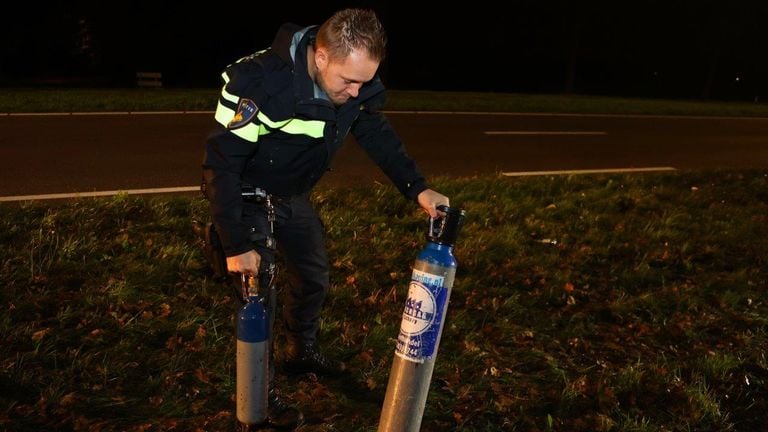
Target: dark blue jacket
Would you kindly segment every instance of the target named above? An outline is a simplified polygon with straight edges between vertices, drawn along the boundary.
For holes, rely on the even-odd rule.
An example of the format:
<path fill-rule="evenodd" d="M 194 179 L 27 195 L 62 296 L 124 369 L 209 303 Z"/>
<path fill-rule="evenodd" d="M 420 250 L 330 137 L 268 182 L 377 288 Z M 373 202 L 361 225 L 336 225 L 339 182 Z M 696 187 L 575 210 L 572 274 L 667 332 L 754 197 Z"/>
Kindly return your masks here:
<path fill-rule="evenodd" d="M 240 195 L 242 183 L 261 188 L 273 195 L 287 197 L 308 192 L 328 169 L 331 161 L 349 132 L 404 195 L 413 200 L 426 188 L 425 180 L 387 120 L 379 111 L 385 100 L 384 87 L 378 76 L 362 86 L 357 97 L 336 108 L 329 100 L 314 97 L 314 84 L 309 76 L 306 61 L 307 48 L 316 35 L 317 27 L 307 28 L 296 47 L 295 62 L 289 53 L 292 41 L 303 28 L 287 23 L 278 32 L 271 48 L 243 58 L 228 67 L 222 75 L 226 83 L 217 108 L 216 119 L 220 126 L 208 137 L 203 165 L 203 174 L 207 196 L 211 202 L 212 215 L 228 257 L 253 250 L 248 233 L 250 228 L 242 222 L 242 200 Z"/>

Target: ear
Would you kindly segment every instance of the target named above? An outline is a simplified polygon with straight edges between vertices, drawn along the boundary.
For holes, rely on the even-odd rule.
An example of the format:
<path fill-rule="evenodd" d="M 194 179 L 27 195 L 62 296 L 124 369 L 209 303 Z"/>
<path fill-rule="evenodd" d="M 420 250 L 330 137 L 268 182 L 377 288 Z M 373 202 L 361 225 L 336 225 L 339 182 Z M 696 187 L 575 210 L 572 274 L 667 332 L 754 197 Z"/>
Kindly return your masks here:
<path fill-rule="evenodd" d="M 315 61 L 317 67 L 324 70 L 329 62 L 329 55 L 326 49 L 322 47 L 318 47 L 320 48 L 316 48 L 314 53 Z"/>

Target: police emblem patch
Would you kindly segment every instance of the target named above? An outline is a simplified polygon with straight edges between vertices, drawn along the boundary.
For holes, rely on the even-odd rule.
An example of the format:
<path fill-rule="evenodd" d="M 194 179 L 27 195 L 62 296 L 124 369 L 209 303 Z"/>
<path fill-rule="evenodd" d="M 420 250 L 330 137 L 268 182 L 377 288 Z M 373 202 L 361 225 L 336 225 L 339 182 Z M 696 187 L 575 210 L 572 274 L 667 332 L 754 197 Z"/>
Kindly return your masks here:
<path fill-rule="evenodd" d="M 258 111 L 257 105 L 251 99 L 241 99 L 238 105 L 236 113 L 227 126 L 228 129 L 236 129 L 248 124 Z"/>

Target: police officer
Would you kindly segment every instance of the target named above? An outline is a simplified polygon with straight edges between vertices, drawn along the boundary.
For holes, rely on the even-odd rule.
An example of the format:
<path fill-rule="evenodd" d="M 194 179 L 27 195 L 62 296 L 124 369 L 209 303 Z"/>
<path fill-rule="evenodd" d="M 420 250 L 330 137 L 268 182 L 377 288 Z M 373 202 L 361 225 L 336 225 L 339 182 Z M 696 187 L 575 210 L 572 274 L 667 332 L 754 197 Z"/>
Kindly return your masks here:
<path fill-rule="evenodd" d="M 203 165 L 204 186 L 211 205 L 212 218 L 226 255 L 228 271 L 249 274 L 264 272 L 275 260 L 275 252 L 265 241 L 269 227 L 263 205 L 242 201 L 243 187 L 254 187 L 274 196 L 274 234 L 279 248 L 289 263 L 290 276 L 286 282 L 284 312 L 287 340 L 284 349 L 284 370 L 295 373 L 337 374 L 344 365 L 325 356 L 320 349 L 317 340 L 320 311 L 329 287 L 329 267 L 322 224 L 310 201 L 310 190 L 327 170 L 334 155 L 350 132 L 405 197 L 415 201 L 432 217 L 437 217 L 437 205 L 450 205 L 447 197 L 429 188 L 413 160 L 406 154 L 403 144 L 380 110 L 384 102 L 384 87 L 376 72 L 385 54 L 386 35 L 373 10 L 347 9 L 336 13 L 320 26 L 301 27 L 287 23 L 280 28 L 270 48 L 243 58 L 228 67 L 222 75 L 225 82 L 214 117 L 220 126 L 208 137 Z M 300 414 L 280 401 L 275 390 L 270 391 L 270 417 L 289 417 L 287 423 L 300 418 Z"/>

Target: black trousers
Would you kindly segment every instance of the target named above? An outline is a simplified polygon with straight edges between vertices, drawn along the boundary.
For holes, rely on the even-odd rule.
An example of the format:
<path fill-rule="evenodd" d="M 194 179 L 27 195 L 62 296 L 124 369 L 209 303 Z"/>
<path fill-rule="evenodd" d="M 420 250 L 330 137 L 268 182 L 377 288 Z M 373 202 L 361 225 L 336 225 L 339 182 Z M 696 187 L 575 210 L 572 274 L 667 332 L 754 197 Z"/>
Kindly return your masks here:
<path fill-rule="evenodd" d="M 275 209 L 274 234 L 278 251 L 283 255 L 288 265 L 287 271 L 281 275 L 280 282 L 284 284 L 282 289 L 283 317 L 288 338 L 294 343 L 316 343 L 319 326 L 320 312 L 329 288 L 329 264 L 325 244 L 324 227 L 309 198 L 309 193 L 288 198 L 275 200 L 273 204 Z M 265 239 L 269 231 L 266 207 L 262 204 L 244 203 L 243 221 L 252 227 L 254 245 L 261 258 L 261 272 L 276 262 L 276 250 L 267 247 Z M 288 277 L 281 277 L 286 273 Z"/>

